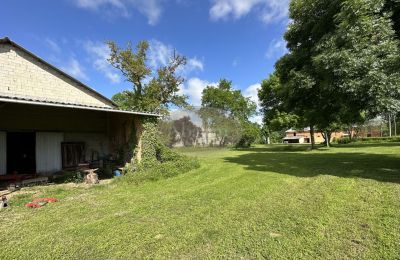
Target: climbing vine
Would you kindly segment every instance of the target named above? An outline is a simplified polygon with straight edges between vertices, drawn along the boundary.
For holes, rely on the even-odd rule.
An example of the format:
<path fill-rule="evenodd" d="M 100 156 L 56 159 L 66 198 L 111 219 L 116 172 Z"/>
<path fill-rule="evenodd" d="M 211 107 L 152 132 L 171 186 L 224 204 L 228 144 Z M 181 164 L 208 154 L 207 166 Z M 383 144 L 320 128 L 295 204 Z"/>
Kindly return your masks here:
<path fill-rule="evenodd" d="M 125 177 L 121 179 L 131 183 L 139 183 L 148 180 L 154 180 L 171 177 L 183 173 L 185 173 L 200 166 L 197 159 L 183 155 L 165 146 L 161 139 L 161 135 L 159 132 L 157 125 L 157 119 L 149 117 L 142 118 L 141 155 L 141 159 L 140 163 L 137 159 L 126 165 L 124 169 Z M 135 156 L 138 153 L 140 148 L 136 146 L 134 152 Z"/>

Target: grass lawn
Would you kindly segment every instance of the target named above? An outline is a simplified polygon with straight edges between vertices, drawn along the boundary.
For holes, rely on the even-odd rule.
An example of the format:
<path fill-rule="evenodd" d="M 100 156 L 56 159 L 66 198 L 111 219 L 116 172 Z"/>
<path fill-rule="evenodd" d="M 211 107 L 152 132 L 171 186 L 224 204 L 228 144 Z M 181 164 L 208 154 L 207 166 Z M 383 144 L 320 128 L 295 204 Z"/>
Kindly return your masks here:
<path fill-rule="evenodd" d="M 400 259 L 400 144 L 369 144 L 308 151 L 302 146 L 287 146 L 259 147 L 245 150 L 193 149 L 183 150 L 187 154 L 199 157 L 202 165 L 200 169 L 172 178 L 133 186 L 106 184 L 90 188 L 68 185 L 24 189 L 26 193 L 12 198 L 10 209 L 0 212 L 1 220 L 0 226 L 1 242 L 0 259 L 31 258 L 35 259 L 58 258 L 108 259 L 113 258 L 252 258 L 285 259 L 342 259 L 351 258 L 374 259 Z M 22 206 L 34 196 L 56 196 L 61 201 L 38 209 L 29 209 Z"/>

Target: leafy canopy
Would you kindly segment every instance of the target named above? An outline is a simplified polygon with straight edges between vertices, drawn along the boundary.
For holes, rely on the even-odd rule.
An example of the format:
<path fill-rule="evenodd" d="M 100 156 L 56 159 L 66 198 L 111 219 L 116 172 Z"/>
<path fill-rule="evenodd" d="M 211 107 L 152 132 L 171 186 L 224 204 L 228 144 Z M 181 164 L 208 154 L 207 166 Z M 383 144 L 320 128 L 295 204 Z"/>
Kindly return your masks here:
<path fill-rule="evenodd" d="M 123 109 L 145 111 L 153 111 L 160 110 L 165 113 L 170 105 L 174 105 L 180 107 L 187 106 L 187 97 L 179 94 L 180 86 L 185 80 L 176 73 L 180 67 L 186 65 L 186 58 L 174 52 L 167 65 L 159 67 L 154 71 L 148 64 L 147 56 L 150 44 L 146 41 L 140 41 L 134 50 L 130 42 L 125 49 L 119 47 L 115 42 L 109 41 L 108 45 L 110 49 L 110 56 L 108 60 L 112 66 L 119 70 L 128 82 L 132 83 L 132 90 L 126 90 L 115 95 L 112 99 Z"/>
<path fill-rule="evenodd" d="M 202 118 L 205 129 L 211 129 L 219 138 L 220 146 L 224 146 L 228 144 L 238 144 L 247 132 L 246 140 L 242 140 L 242 143 L 247 145 L 257 138 L 256 135 L 253 139 L 254 128 L 249 121 L 250 117 L 256 114 L 256 104 L 248 98 L 243 96 L 240 90 L 234 90 L 232 87 L 232 82 L 225 79 L 221 79 L 217 87 L 209 86 L 204 89 L 202 94 L 202 106 L 199 112 L 201 118 Z"/>
<path fill-rule="evenodd" d="M 260 92 L 260 96 L 266 123 L 272 124 L 278 119 L 283 125 L 287 116 L 295 115 L 300 120 L 296 122 L 300 125 L 316 126 L 320 129 L 336 128 L 339 124 L 349 124 L 360 121 L 366 113 L 371 117 L 385 110 L 391 110 L 398 109 L 399 91 L 399 42 L 396 38 L 395 30 L 397 22 L 393 23 L 393 19 L 398 16 L 398 0 L 292 0 L 290 7 L 290 17 L 292 21 L 285 35 L 289 52 L 276 63 L 276 72 L 271 78 L 264 82 Z M 384 11 L 390 6 L 390 12 Z"/>

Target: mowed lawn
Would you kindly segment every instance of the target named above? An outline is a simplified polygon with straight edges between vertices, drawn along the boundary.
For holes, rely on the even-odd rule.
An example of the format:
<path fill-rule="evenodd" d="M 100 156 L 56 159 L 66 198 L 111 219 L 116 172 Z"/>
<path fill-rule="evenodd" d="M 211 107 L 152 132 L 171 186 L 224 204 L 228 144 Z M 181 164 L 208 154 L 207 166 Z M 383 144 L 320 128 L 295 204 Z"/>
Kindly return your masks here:
<path fill-rule="evenodd" d="M 26 194 L 11 198 L 12 208 L 1 212 L 0 232 L 1 242 L 0 259 L 47 259 L 122 259 L 145 258 L 224 258 L 311 259 L 400 259 L 400 144 L 370 144 L 309 151 L 302 146 L 283 146 L 261 147 L 243 150 L 213 149 L 188 149 L 183 152 L 199 158 L 202 165 L 199 169 L 173 178 L 144 183 L 137 186 L 106 184 L 91 188 L 67 185 L 25 189 Z M 56 196 L 61 201 L 38 209 L 29 209 L 22 206 L 34 196 Z"/>

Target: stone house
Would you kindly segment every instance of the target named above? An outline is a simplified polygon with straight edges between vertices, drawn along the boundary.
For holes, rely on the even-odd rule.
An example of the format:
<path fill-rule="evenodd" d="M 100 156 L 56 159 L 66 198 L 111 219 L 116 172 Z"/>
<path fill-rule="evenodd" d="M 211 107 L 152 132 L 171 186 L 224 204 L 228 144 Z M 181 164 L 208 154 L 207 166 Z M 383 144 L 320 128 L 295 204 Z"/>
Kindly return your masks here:
<path fill-rule="evenodd" d="M 141 118 L 159 116 L 153 114 L 120 110 L 115 103 L 89 87 L 25 49 L 8 38 L 2 38 L 0 42 L 0 175 L 33 174 L 48 175 L 66 169 L 72 169 L 83 163 L 88 164 L 96 168 L 110 161 L 129 162 L 132 158 L 132 146 L 136 144 L 140 147 L 141 133 Z M 136 155 L 139 161 L 141 157 L 140 150 Z"/>
<path fill-rule="evenodd" d="M 308 128 L 307 128 L 299 130 L 295 129 L 290 129 L 285 132 L 286 136 L 283 139 L 283 143 L 298 143 L 302 144 L 307 143 L 311 143 L 311 136 L 310 129 Z M 331 135 L 331 141 L 337 140 L 349 136 L 349 134 L 342 131 L 338 131 L 340 132 L 333 132 Z M 325 141 L 325 140 L 322 133 L 315 130 L 314 135 L 314 139 L 317 144 L 326 142 Z"/>

